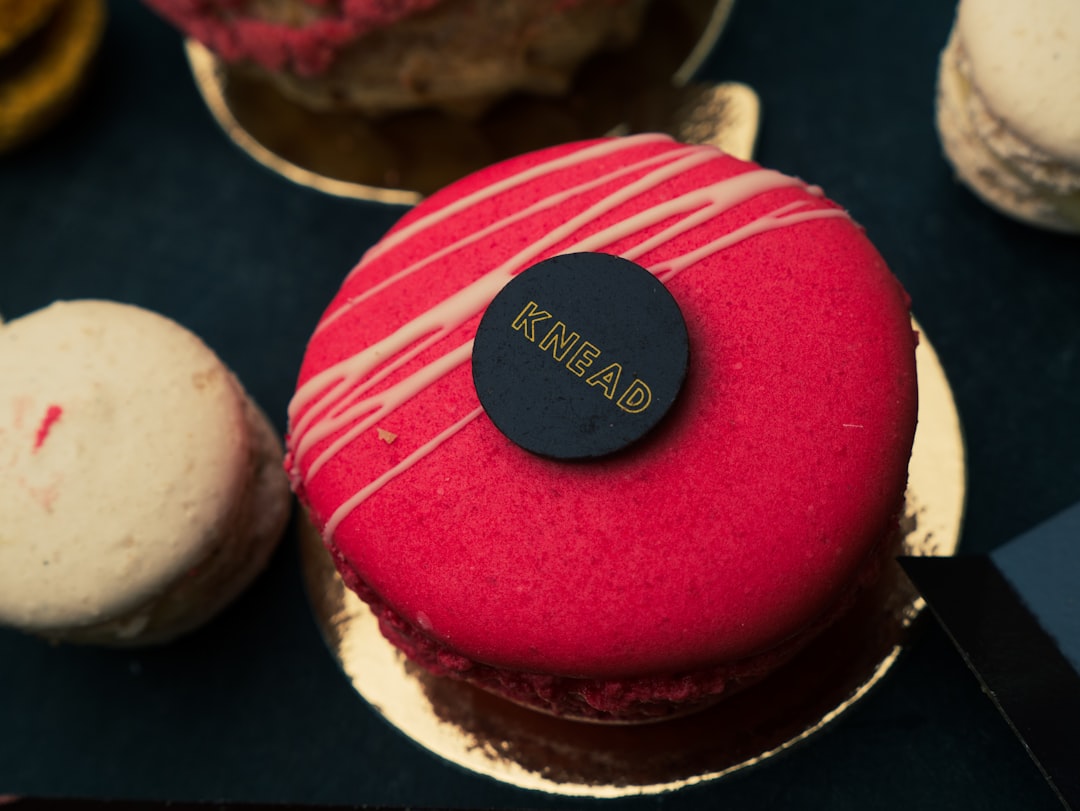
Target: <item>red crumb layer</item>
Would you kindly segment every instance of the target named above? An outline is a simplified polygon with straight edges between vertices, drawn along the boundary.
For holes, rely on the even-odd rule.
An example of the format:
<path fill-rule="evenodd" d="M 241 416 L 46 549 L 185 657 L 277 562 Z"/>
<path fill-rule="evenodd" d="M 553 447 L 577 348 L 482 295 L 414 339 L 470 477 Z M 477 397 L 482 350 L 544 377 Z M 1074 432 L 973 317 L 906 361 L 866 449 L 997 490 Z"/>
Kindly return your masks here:
<path fill-rule="evenodd" d="M 435 6 L 441 0 L 308 0 L 294 4 L 299 10 L 308 5 L 308 19 L 299 23 L 273 22 L 258 15 L 250 0 L 144 0 L 147 4 L 178 28 L 230 62 L 249 60 L 269 70 L 291 70 L 303 76 L 317 75 L 327 70 L 340 50 L 367 33 L 390 25 L 408 16 Z"/>
<path fill-rule="evenodd" d="M 736 662 L 723 663 L 690 672 L 675 672 L 658 675 L 617 679 L 585 679 L 491 667 L 462 657 L 421 633 L 385 605 L 341 556 L 334 559 L 347 585 L 369 605 L 378 620 L 381 633 L 412 660 L 435 675 L 466 681 L 514 702 L 553 715 L 591 721 L 635 723 L 668 719 L 702 708 L 754 685 L 793 659 L 825 629 L 850 610 L 860 591 L 877 581 L 882 563 L 896 555 L 900 539 L 898 532 L 889 542 L 883 542 L 848 592 L 836 604 L 799 635 L 764 652 Z"/>
<path fill-rule="evenodd" d="M 289 464 L 296 490 L 330 545 L 348 582 L 383 613 L 383 627 L 431 668 L 500 677 L 509 685 L 566 679 L 595 681 L 597 703 L 608 707 L 604 684 L 632 683 L 656 691 L 714 692 L 721 683 L 774 665 L 829 620 L 897 526 L 916 415 L 914 345 L 906 295 L 859 227 L 830 202 L 802 184 L 771 188 L 707 217 L 678 237 L 667 238 L 672 226 L 705 207 L 704 201 L 657 219 L 654 211 L 759 168 L 707 148 L 682 146 L 660 136 L 636 138 L 561 146 L 499 164 L 452 185 L 406 215 L 349 276 L 309 345 L 290 416 Z M 514 446 L 482 415 L 399 475 L 369 490 L 388 470 L 422 452 L 435 432 L 469 415 L 478 405 L 467 361 L 354 437 L 342 426 L 299 452 L 297 427 L 314 416 L 309 395 L 343 379 L 334 368 L 525 250 L 542 245 L 528 265 L 595 239 L 588 249 L 629 256 L 651 270 L 721 237 L 733 244 L 694 260 L 667 284 L 688 321 L 692 366 L 678 404 L 650 437 L 623 453 L 592 463 L 566 464 L 536 457 Z M 380 392 L 472 337 L 479 315 L 372 387 Z M 812 215 L 763 231 L 757 225 L 781 211 Z M 366 487 L 371 496 L 349 508 Z M 629 222 L 637 232 L 619 236 Z"/>
<path fill-rule="evenodd" d="M 290 71 L 302 76 L 316 76 L 328 70 L 340 52 L 361 37 L 436 6 L 442 0 L 297 0 L 293 2 L 257 3 L 250 0 L 143 0 L 181 31 L 197 40 L 228 62 L 250 61 L 270 71 Z M 581 0 L 566 0 L 567 7 L 575 5 Z M 277 6 L 271 13 L 265 9 Z"/>

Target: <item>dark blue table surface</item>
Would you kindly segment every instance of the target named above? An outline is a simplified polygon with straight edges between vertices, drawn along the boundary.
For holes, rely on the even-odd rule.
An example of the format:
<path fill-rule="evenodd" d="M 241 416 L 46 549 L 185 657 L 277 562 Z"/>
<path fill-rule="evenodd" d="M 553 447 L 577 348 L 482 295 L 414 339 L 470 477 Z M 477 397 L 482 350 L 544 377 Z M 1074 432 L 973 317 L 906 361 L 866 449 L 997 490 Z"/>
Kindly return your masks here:
<path fill-rule="evenodd" d="M 864 225 L 913 297 L 915 313 L 943 359 L 964 424 L 969 460 L 969 508 L 961 550 L 986 553 L 1080 498 L 1080 240 L 1032 230 L 994 214 L 956 184 L 941 157 L 933 126 L 934 72 L 954 11 L 948 2 L 742 0 L 702 77 L 745 81 L 759 91 L 765 112 L 757 156 L 761 162 L 820 184 Z M 306 338 L 347 270 L 404 209 L 334 198 L 287 183 L 246 158 L 216 127 L 195 91 L 177 35 L 135 2 L 115 2 L 98 72 L 80 105 L 58 130 L 26 150 L 0 159 L 0 313 L 9 320 L 59 298 L 102 297 L 131 302 L 166 313 L 202 336 L 224 358 L 283 431 L 285 409 Z M 355 695 L 324 649 L 302 592 L 293 533 L 263 576 L 237 604 L 202 631 L 158 651 L 122 652 L 59 647 L 0 630 L 0 793 L 491 807 L 586 807 L 599 804 L 518 791 L 446 764 L 401 737 Z M 718 782 L 658 797 L 601 802 L 612 808 L 780 807 L 1049 809 L 1059 806 L 937 626 L 926 623 L 918 642 L 861 705 L 809 744 L 758 768 Z"/>

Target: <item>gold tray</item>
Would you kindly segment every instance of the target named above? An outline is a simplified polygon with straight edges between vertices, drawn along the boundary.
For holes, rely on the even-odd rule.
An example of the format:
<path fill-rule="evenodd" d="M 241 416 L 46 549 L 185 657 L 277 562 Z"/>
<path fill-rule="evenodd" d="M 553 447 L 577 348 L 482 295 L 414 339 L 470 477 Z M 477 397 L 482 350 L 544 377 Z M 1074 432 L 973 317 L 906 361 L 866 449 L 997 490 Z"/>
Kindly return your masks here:
<path fill-rule="evenodd" d="M 759 103 L 751 88 L 733 82 L 717 85 L 694 84 L 689 81 L 718 40 L 735 0 L 657 0 L 652 6 L 640 41 L 628 50 L 594 57 L 580 70 L 569 95 L 555 99 L 519 95 L 504 100 L 478 120 L 466 120 L 435 111 L 410 112 L 374 119 L 359 113 L 314 113 L 284 98 L 265 82 L 222 62 L 196 42 L 186 41 L 186 53 L 197 85 L 211 113 L 233 142 L 258 162 L 290 181 L 334 195 L 378 202 L 413 205 L 424 196 L 473 171 L 503 159 L 554 144 L 626 132 L 660 131 L 692 143 L 713 143 L 742 158 L 751 157 L 758 124 Z"/>
<path fill-rule="evenodd" d="M 786 667 L 755 686 L 702 712 L 668 721 L 635 726 L 593 724 L 557 719 L 516 705 L 459 682 L 434 677 L 407 662 L 380 634 L 375 618 L 364 603 L 345 587 L 313 528 L 304 521 L 301 550 L 306 586 L 317 621 L 330 649 L 356 690 L 393 726 L 431 752 L 469 770 L 523 788 L 574 796 L 609 797 L 658 793 L 716 779 L 764 761 L 808 739 L 851 708 L 887 673 L 909 640 L 912 626 L 925 604 L 893 561 L 875 588 L 862 595 L 857 606 Z M 920 398 L 917 433 L 909 470 L 904 549 L 905 554 L 948 556 L 956 552 L 964 510 L 966 481 L 963 439 L 951 390 L 933 347 L 923 334 L 916 354 Z"/>

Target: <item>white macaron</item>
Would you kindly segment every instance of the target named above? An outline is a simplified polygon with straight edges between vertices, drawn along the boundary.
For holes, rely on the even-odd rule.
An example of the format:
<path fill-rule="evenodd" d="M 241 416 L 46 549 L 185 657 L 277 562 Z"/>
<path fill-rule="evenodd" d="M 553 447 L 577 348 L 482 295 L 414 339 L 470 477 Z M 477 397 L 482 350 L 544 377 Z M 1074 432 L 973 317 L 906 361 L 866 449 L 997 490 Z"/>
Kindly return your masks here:
<path fill-rule="evenodd" d="M 1080 232 L 1080 3 L 1075 0 L 960 0 L 953 29 L 940 61 L 937 100 L 937 125 L 945 153 L 961 181 L 992 207 L 1018 220 L 1057 231 Z"/>
<path fill-rule="evenodd" d="M 204 623 L 231 601 L 264 567 L 288 520 L 290 501 L 278 436 L 232 374 L 199 338 L 169 318 L 115 301 L 62 301 L 0 326 L 0 618 L 0 623 L 57 640 L 112 645 L 133 645 L 165 642 Z"/>

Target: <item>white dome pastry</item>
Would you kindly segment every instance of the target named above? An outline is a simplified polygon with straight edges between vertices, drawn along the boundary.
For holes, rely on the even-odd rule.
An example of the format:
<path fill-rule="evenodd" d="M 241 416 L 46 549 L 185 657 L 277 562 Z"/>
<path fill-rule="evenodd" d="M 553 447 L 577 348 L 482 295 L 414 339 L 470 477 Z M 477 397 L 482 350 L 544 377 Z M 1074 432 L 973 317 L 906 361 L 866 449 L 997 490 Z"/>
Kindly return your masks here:
<path fill-rule="evenodd" d="M 164 643 L 203 624 L 231 602 L 264 567 L 283 532 L 291 505 L 278 436 L 231 372 L 198 337 L 168 318 L 134 306 L 99 300 L 60 302 L 0 326 L 0 603 L 0 624 L 61 641 L 117 646 Z"/>
<path fill-rule="evenodd" d="M 1080 233 L 1080 3 L 1075 0 L 1038 0 L 1022 3 L 1011 0 L 960 0 L 953 29 L 940 61 L 937 101 L 937 124 L 944 151 L 960 180 L 988 204 L 1008 216 L 1038 227 L 1069 233 Z"/>

